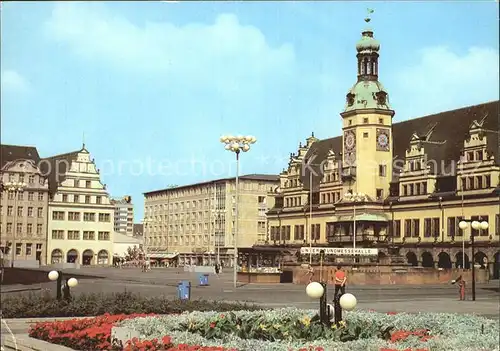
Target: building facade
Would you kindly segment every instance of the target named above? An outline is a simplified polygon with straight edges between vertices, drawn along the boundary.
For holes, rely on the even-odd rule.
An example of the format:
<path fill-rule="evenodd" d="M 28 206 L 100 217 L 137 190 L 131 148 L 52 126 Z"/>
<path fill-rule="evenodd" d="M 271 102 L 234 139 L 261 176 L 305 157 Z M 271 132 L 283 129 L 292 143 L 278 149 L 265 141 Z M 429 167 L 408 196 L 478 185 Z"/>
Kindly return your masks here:
<path fill-rule="evenodd" d="M 114 257 L 122 258 L 126 257 L 130 249 L 136 248 L 138 249 L 143 247 L 143 238 L 139 236 L 132 236 L 116 232 L 115 231 L 114 236 L 113 247 Z"/>
<path fill-rule="evenodd" d="M 48 224 L 48 241 L 47 260 L 50 264 L 71 263 L 82 265 L 107 265 L 112 263 L 114 225 L 113 221 L 115 208 L 111 203 L 105 186 L 101 182 L 99 172 L 84 144 L 81 150 L 46 158 L 42 164 L 45 168 L 44 173 L 49 175 L 49 189 L 51 196 L 49 203 Z"/>
<path fill-rule="evenodd" d="M 7 145 L 1 145 L 1 171 L 0 175 L 1 199 L 0 211 L 1 225 L 1 231 L 0 250 L 6 264 L 14 262 L 14 266 L 25 266 L 44 265 L 46 261 L 47 239 L 47 221 L 49 192 L 48 181 L 40 169 L 41 160 L 35 147 Z"/>
<path fill-rule="evenodd" d="M 394 112 L 390 106 L 388 93 L 379 80 L 378 62 L 380 45 L 370 29 L 366 29 L 357 45 L 357 81 L 347 94 L 345 106 L 342 114 L 342 136 L 319 140 L 313 135 L 291 156 L 289 164 L 280 175 L 280 187 L 273 194 L 275 205 L 268 213 L 270 232 L 269 246 L 284 246 L 289 249 L 304 246 L 323 246 L 353 248 L 379 248 L 379 260 L 404 261 L 415 266 L 450 268 L 455 267 L 470 267 L 471 260 L 482 267 L 488 267 L 493 275 L 498 278 L 500 257 L 499 249 L 500 177 L 499 101 L 444 112 L 393 124 Z M 460 219 L 486 221 L 489 225 L 488 230 L 459 229 Z M 471 234 L 475 237 L 476 249 L 472 258 L 470 243 Z"/>
<path fill-rule="evenodd" d="M 132 200 L 131 196 L 127 196 L 129 195 L 119 198 L 111 198 L 110 202 L 114 207 L 114 231 L 123 234 L 130 236 L 134 235 L 133 223 L 134 215 Z"/>
<path fill-rule="evenodd" d="M 207 265 L 214 264 L 218 259 L 227 266 L 232 265 L 236 213 L 235 178 L 226 178 L 207 182 L 148 192 L 144 194 L 145 198 L 144 242 L 148 255 L 152 258 L 171 258 L 177 255 L 179 264 L 188 264 Z M 253 174 L 239 177 L 239 228 L 237 240 L 238 248 L 249 248 L 255 244 L 267 242 L 267 230 L 266 213 L 268 209 L 268 195 L 271 189 L 276 188 L 279 183 L 277 176 Z"/>

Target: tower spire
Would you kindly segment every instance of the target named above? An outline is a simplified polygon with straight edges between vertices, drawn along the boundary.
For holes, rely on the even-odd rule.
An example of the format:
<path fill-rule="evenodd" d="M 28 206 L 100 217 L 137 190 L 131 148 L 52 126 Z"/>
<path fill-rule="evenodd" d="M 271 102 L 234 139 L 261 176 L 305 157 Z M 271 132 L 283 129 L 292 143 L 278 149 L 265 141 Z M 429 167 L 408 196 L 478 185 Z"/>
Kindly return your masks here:
<path fill-rule="evenodd" d="M 367 27 L 362 33 L 362 36 L 356 45 L 358 64 L 358 81 L 378 81 L 378 61 L 380 45 L 378 41 L 373 36 L 373 32 L 371 28 Z M 374 9 L 367 9 L 367 15 L 364 20 L 368 26 L 371 21 L 371 17 L 374 12 Z"/>

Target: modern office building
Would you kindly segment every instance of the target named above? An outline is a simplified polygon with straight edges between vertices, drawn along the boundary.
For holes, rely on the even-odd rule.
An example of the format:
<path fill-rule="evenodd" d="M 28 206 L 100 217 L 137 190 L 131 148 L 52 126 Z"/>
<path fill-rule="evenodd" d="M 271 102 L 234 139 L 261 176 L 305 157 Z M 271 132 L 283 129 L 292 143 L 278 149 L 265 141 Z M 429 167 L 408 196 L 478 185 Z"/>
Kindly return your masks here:
<path fill-rule="evenodd" d="M 115 207 L 111 204 L 105 185 L 101 183 L 100 173 L 84 144 L 80 150 L 43 159 L 41 165 L 42 172 L 49 175 L 49 189 L 51 196 L 49 203 L 48 240 L 47 261 L 52 264 L 65 263 L 71 263 L 83 265 L 107 265 L 112 263 L 114 225 L 113 220 Z"/>
<path fill-rule="evenodd" d="M 144 245 L 150 258 L 159 260 L 177 258 L 179 264 L 192 264 L 203 265 L 214 264 L 218 258 L 227 266 L 231 265 L 234 245 L 236 191 L 235 178 L 226 178 L 200 183 L 152 191 L 145 193 Z M 268 209 L 268 193 L 279 185 L 278 176 L 270 175 L 251 174 L 239 177 L 239 229 L 237 239 L 237 248 L 249 248 L 258 243 L 265 243 L 267 239 L 266 213 Z"/>
<path fill-rule="evenodd" d="M 394 258 L 416 266 L 445 268 L 471 266 L 471 234 L 475 239 L 474 262 L 484 268 L 488 267 L 494 277 L 498 278 L 500 262 L 499 239 L 500 188 L 499 181 L 500 172 L 499 101 L 495 101 L 409 120 L 393 124 L 394 111 L 389 102 L 389 95 L 379 80 L 379 59 L 380 43 L 374 38 L 372 30 L 366 28 L 356 46 L 357 80 L 347 94 L 343 111 L 341 136 L 320 140 L 312 135 L 292 156 L 289 163 L 280 175 L 280 186 L 274 194 L 274 206 L 268 213 L 270 232 L 269 247 L 286 246 L 292 257 L 302 246 L 326 246 L 344 248 L 378 248 L 378 260 Z M 462 219 L 488 222 L 488 229 L 467 229 L 461 230 L 458 225 Z"/>
<path fill-rule="evenodd" d="M 134 236 L 133 225 L 134 213 L 133 208 L 132 199 L 129 195 L 118 198 L 111 198 L 110 202 L 114 207 L 114 230 L 119 233 L 124 234 L 128 236 Z"/>
<path fill-rule="evenodd" d="M 40 169 L 41 161 L 37 149 L 31 146 L 1 145 L 0 150 L 1 159 L 0 170 L 0 194 L 1 198 L 0 213 L 1 224 L 0 249 L 6 265 L 27 266 L 44 265 L 46 261 L 47 239 L 47 220 L 49 193 L 48 181 Z"/>

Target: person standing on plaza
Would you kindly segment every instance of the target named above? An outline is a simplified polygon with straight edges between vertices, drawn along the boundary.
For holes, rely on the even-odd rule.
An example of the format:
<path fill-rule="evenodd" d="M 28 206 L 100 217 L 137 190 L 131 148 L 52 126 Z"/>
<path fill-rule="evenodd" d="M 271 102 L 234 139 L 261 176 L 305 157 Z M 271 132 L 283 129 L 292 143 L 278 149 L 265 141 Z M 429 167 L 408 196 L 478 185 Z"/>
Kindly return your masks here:
<path fill-rule="evenodd" d="M 215 273 L 217 277 L 218 278 L 219 278 L 220 268 L 220 267 L 219 263 L 216 263 L 214 269 L 215 269 Z"/>
<path fill-rule="evenodd" d="M 345 286 L 347 279 L 347 278 L 346 274 L 342 268 L 343 267 L 339 265 L 337 266 L 337 270 L 335 273 L 335 284 L 334 299 L 336 298 L 340 290 L 341 296 L 345 293 Z"/>
<path fill-rule="evenodd" d="M 314 270 L 310 263 L 308 266 L 308 269 L 306 273 L 306 276 L 309 276 L 309 283 L 313 282 L 314 274 Z"/>

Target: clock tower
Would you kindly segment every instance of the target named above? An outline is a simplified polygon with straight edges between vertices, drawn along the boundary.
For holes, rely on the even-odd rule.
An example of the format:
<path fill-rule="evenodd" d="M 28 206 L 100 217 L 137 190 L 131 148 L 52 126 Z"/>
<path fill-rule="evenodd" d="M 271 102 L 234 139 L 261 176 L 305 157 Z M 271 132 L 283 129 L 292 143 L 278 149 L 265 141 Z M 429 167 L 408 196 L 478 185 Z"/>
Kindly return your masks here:
<path fill-rule="evenodd" d="M 343 143 L 342 176 L 345 186 L 344 191 L 351 190 L 357 193 L 363 193 L 375 200 L 382 200 L 389 195 L 389 184 L 392 179 L 392 161 L 393 157 L 392 132 L 392 119 L 394 113 L 389 104 L 388 94 L 378 79 L 379 67 L 378 63 L 380 44 L 374 37 L 372 29 L 366 28 L 356 46 L 357 54 L 357 81 L 346 96 L 346 105 L 341 115 L 343 122 Z M 368 17 L 364 19 L 367 24 L 372 20 Z M 374 10 L 369 10 L 370 15 Z"/>

